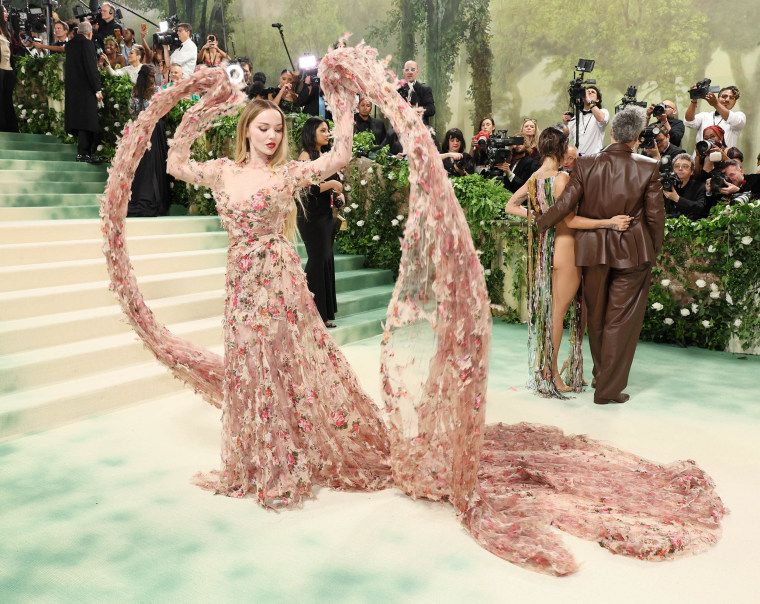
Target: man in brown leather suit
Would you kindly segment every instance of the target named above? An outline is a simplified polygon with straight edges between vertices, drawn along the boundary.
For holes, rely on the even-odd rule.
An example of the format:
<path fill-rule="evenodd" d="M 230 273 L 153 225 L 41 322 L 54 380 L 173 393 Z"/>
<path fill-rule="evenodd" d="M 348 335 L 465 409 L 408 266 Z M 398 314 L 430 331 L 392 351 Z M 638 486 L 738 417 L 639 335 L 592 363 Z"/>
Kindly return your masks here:
<path fill-rule="evenodd" d="M 575 209 L 578 216 L 600 219 L 626 214 L 634 218 L 627 230 L 622 232 L 606 229 L 575 231 L 576 264 L 582 268 L 584 300 L 588 311 L 588 335 L 594 366 L 593 370 L 595 389 L 594 402 L 598 404 L 625 403 L 630 396 L 622 391 L 627 386 L 629 373 L 644 318 L 651 279 L 651 267 L 660 251 L 664 235 L 664 203 L 657 162 L 632 151 L 647 121 L 642 108 L 630 106 L 613 117 L 611 134 L 613 143 L 596 155 L 578 158 L 569 182 L 560 198 L 545 214 L 537 217 L 537 226 L 544 231 Z"/>

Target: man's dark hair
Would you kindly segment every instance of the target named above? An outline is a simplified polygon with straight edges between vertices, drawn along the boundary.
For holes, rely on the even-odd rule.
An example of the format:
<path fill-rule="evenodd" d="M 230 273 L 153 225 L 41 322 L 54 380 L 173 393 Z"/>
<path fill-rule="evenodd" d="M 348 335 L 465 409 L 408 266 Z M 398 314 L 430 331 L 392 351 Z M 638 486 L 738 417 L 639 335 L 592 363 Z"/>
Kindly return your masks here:
<path fill-rule="evenodd" d="M 589 85 L 584 88 L 596 90 L 598 99 L 597 103 L 597 107 L 601 109 L 602 107 L 602 94 L 600 90 L 597 86 L 593 85 Z"/>
<path fill-rule="evenodd" d="M 133 38 L 135 37 L 135 33 L 134 29 L 130 28 L 127 28 L 123 31 L 128 31 L 132 34 Z"/>
<path fill-rule="evenodd" d="M 192 34 L 192 26 L 188 23 L 181 23 L 177 25 L 177 29 L 181 28 L 185 30 L 190 34 Z"/>
<path fill-rule="evenodd" d="M 730 147 L 726 152 L 728 157 L 733 160 L 737 160 L 743 163 L 744 156 L 740 149 L 736 147 Z"/>
<path fill-rule="evenodd" d="M 267 77 L 265 73 L 263 72 L 257 72 L 252 75 L 252 82 L 261 82 L 262 84 L 266 84 Z"/>
<path fill-rule="evenodd" d="M 444 139 L 441 148 L 442 153 L 448 153 L 450 149 L 449 146 L 449 140 L 452 138 L 456 140 L 460 141 L 461 146 L 459 152 L 464 153 L 466 146 L 464 136 L 461 130 L 457 128 L 453 128 L 448 130 L 445 134 Z"/>
<path fill-rule="evenodd" d="M 719 91 L 719 95 L 723 92 L 727 90 L 732 92 L 734 95 L 737 101 L 740 97 L 740 92 L 737 86 L 728 86 L 723 88 Z"/>
<path fill-rule="evenodd" d="M 302 149 L 308 153 L 311 160 L 317 159 L 321 153 L 321 148 L 318 148 L 316 142 L 316 131 L 322 123 L 326 123 L 326 120 L 321 117 L 315 116 L 307 119 L 302 130 Z"/>
<path fill-rule="evenodd" d="M 721 166 L 721 170 L 724 170 L 729 167 L 735 167 L 741 170 L 741 166 L 739 162 L 733 159 L 730 160 L 722 162 Z"/>
<path fill-rule="evenodd" d="M 564 131 L 552 126 L 543 130 L 540 134 L 538 142 L 538 151 L 542 158 L 549 157 L 556 159 L 558 163 L 562 162 L 564 157 L 567 152 L 568 144 L 568 138 Z"/>
<path fill-rule="evenodd" d="M 63 28 L 65 32 L 68 32 L 69 31 L 69 27 L 65 22 L 61 21 L 55 21 L 53 25 L 54 26 L 59 24 L 62 25 Z"/>

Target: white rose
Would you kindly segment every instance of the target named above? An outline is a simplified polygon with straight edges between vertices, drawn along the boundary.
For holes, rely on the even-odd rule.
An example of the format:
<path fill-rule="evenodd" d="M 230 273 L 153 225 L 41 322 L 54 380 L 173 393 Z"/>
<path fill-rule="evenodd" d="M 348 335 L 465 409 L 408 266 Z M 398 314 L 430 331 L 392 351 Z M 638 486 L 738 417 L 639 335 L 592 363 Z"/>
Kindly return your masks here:
<path fill-rule="evenodd" d="M 120 122 L 116 121 L 118 122 L 114 122 L 114 126 L 119 127 L 121 126 Z"/>
<path fill-rule="evenodd" d="M 480 223 L 481 226 L 485 226 L 485 221 L 483 220 L 481 220 Z"/>
<path fill-rule="evenodd" d="M 716 290 L 710 292 L 710 297 L 714 299 L 718 299 L 720 296 L 720 292 Z"/>
<path fill-rule="evenodd" d="M 711 326 L 711 322 L 708 320 L 703 320 L 702 322 L 702 326 L 705 328 L 710 328 Z"/>
<path fill-rule="evenodd" d="M 352 203 L 351 206 L 354 209 L 358 209 L 358 204 L 354 203 Z"/>
<path fill-rule="evenodd" d="M 374 241 L 378 241 L 380 240 L 380 236 L 378 235 L 376 235 L 372 237 L 373 242 Z"/>
<path fill-rule="evenodd" d="M 661 280 L 661 285 L 664 287 L 668 287 L 670 284 L 670 280 L 668 279 L 665 279 Z"/>
<path fill-rule="evenodd" d="M 350 191 L 351 189 L 350 185 L 346 184 L 344 186 L 344 191 Z"/>
<path fill-rule="evenodd" d="M 707 250 L 709 253 L 713 253 L 717 250 L 716 249 L 713 245 L 709 245 Z"/>
<path fill-rule="evenodd" d="M 32 114 L 36 114 L 37 112 L 36 108 L 35 110 L 34 108 L 32 111 Z"/>
<path fill-rule="evenodd" d="M 668 317 L 663 320 L 664 324 L 669 326 L 673 324 L 673 319 L 669 317 Z"/>
<path fill-rule="evenodd" d="M 22 74 L 25 74 L 25 66 L 22 66 L 21 71 Z"/>
<path fill-rule="evenodd" d="M 199 190 L 199 186 L 197 185 L 193 185 L 194 190 L 197 190 L 195 191 Z"/>
<path fill-rule="evenodd" d="M 119 105 L 118 104 L 114 104 L 113 107 L 115 109 L 119 109 Z"/>
<path fill-rule="evenodd" d="M 33 99 L 34 99 L 38 96 L 36 94 L 32 94 L 31 97 Z"/>
<path fill-rule="evenodd" d="M 98 145 L 95 150 L 99 152 L 102 151 L 103 147 L 102 145 Z"/>
<path fill-rule="evenodd" d="M 397 219 L 400 221 L 401 221 L 405 218 L 404 217 L 403 215 L 397 215 L 396 218 Z"/>
<path fill-rule="evenodd" d="M 365 222 L 364 220 L 358 220 L 356 224 L 357 226 L 362 227 L 364 226 Z"/>
<path fill-rule="evenodd" d="M 367 183 L 367 181 L 363 179 L 360 181 L 360 185 L 365 186 Z"/>
<path fill-rule="evenodd" d="M 27 123 L 32 123 L 32 119 L 30 117 L 28 120 L 27 118 Z"/>
<path fill-rule="evenodd" d="M 491 270 L 489 269 L 485 269 L 484 272 L 485 275 L 488 276 L 491 274 Z"/>
<path fill-rule="evenodd" d="M 48 136 L 52 136 L 52 133 L 50 132 L 46 132 L 45 135 Z"/>
<path fill-rule="evenodd" d="M 386 177 L 390 180 L 395 180 L 396 178 L 396 174 L 392 172 Z"/>
<path fill-rule="evenodd" d="M 343 213 L 350 213 L 351 211 L 351 207 L 349 206 L 347 206 L 342 209 Z"/>
<path fill-rule="evenodd" d="M 691 311 L 687 308 L 682 308 L 680 312 L 681 315 L 685 317 L 690 315 L 691 313 Z"/>
<path fill-rule="evenodd" d="M 734 322 L 734 326 L 738 328 L 739 327 L 742 325 L 742 320 L 737 318 Z"/>
<path fill-rule="evenodd" d="M 664 308 L 662 304 L 658 302 L 656 302 L 651 305 L 651 308 L 657 311 L 659 311 L 663 309 Z"/>
<path fill-rule="evenodd" d="M 740 268 L 742 266 L 742 262 L 740 260 L 736 260 L 733 265 L 736 269 Z"/>
<path fill-rule="evenodd" d="M 372 169 L 371 167 L 367 169 L 367 173 L 368 175 L 372 175 L 373 173 L 373 167 Z"/>
<path fill-rule="evenodd" d="M 109 127 L 107 126 L 106 125 L 103 129 L 105 130 L 103 131 L 109 131 Z"/>
<path fill-rule="evenodd" d="M 728 293 L 727 292 L 725 297 L 726 301 L 729 305 L 733 305 L 733 301 L 731 295 Z"/>
<path fill-rule="evenodd" d="M 741 239 L 741 243 L 744 245 L 749 245 L 752 243 L 753 239 L 751 236 L 746 236 Z"/>
<path fill-rule="evenodd" d="M 380 213 L 380 209 L 377 209 L 374 213 L 375 215 L 379 215 Z"/>
<path fill-rule="evenodd" d="M 391 225 L 395 227 L 396 226 L 400 223 L 399 222 L 397 219 L 393 219 L 391 222 Z"/>
<path fill-rule="evenodd" d="M 712 282 L 710 285 L 710 289 L 713 291 L 718 291 L 719 288 L 715 282 Z"/>
<path fill-rule="evenodd" d="M 697 304 L 692 302 L 691 309 L 693 313 L 697 313 L 699 308 Z"/>
<path fill-rule="evenodd" d="M 211 197 L 212 197 L 210 193 L 205 193 L 204 192 L 203 197 L 207 199 L 211 199 Z"/>
<path fill-rule="evenodd" d="M 213 151 L 208 151 L 208 155 L 209 157 L 213 157 Z"/>
<path fill-rule="evenodd" d="M 43 74 L 42 70 L 41 72 L 40 70 L 38 73 L 38 76 L 42 76 Z"/>
<path fill-rule="evenodd" d="M 695 283 L 698 288 L 703 288 L 706 286 L 706 282 L 702 279 L 698 279 Z"/>

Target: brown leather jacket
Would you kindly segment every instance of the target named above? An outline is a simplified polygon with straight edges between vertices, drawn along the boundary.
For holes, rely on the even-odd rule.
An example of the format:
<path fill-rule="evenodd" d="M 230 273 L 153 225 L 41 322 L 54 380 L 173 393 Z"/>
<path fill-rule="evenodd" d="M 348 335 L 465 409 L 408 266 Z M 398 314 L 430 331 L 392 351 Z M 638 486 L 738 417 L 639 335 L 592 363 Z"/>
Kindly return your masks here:
<path fill-rule="evenodd" d="M 624 233 L 608 229 L 577 230 L 575 248 L 577 266 L 593 266 L 605 264 L 615 268 L 631 268 L 648 262 L 654 263 L 663 243 L 665 211 L 657 161 L 634 153 L 627 144 L 614 143 L 596 155 L 578 158 L 573 173 L 561 196 L 549 210 L 537 219 L 537 226 L 543 230 L 555 224 L 574 210 L 580 216 L 596 219 L 604 219 L 623 214 L 634 217 L 629 227 Z"/>

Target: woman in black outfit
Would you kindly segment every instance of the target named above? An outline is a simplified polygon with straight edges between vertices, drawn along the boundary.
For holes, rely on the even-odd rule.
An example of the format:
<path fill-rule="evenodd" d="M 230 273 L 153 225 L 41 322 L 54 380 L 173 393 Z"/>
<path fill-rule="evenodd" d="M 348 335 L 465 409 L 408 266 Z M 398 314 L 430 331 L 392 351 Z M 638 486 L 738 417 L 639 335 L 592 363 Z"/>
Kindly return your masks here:
<path fill-rule="evenodd" d="M 19 131 L 13 103 L 13 91 L 16 78 L 12 60 L 13 48 L 13 38 L 7 22 L 8 16 L 7 11 L 4 6 L 0 8 L 0 132 L 15 132 Z"/>
<path fill-rule="evenodd" d="M 337 326 L 333 323 L 337 309 L 333 247 L 334 224 L 332 210 L 333 204 L 340 208 L 344 204 L 343 187 L 336 174 L 329 177 L 319 185 L 314 185 L 304 190 L 303 204 L 298 204 L 298 213 L 297 224 L 300 235 L 304 242 L 308 257 L 305 269 L 309 290 L 313 293 L 316 306 L 325 325 L 329 328 Z M 305 122 L 302 132 L 302 151 L 297 159 L 304 161 L 317 159 L 329 143 L 329 125 L 322 117 L 311 117 Z"/>
<path fill-rule="evenodd" d="M 474 173 L 475 169 L 475 165 L 472 157 L 465 151 L 466 147 L 463 132 L 457 128 L 452 128 L 446 132 L 441 150 L 443 165 L 449 176 L 464 176 Z M 461 154 L 461 159 L 456 159 L 450 154 Z"/>

